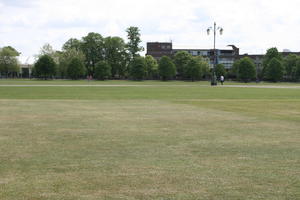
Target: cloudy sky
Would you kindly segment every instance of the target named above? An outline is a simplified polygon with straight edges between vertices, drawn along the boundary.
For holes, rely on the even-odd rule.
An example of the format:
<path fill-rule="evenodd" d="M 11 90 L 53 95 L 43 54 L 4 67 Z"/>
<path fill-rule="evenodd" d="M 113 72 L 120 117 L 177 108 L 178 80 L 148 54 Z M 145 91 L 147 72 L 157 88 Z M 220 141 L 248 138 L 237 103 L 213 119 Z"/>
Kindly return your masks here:
<path fill-rule="evenodd" d="M 276 46 L 279 50 L 288 49 L 292 51 L 300 51 L 300 0 L 205 0 L 87 0 L 0 0 L 0 47 L 9 45 L 14 47 L 23 54 L 20 59 L 23 63 L 30 57 L 38 53 L 42 45 L 49 42 L 55 49 L 60 50 L 63 43 L 70 38 L 80 38 L 90 32 L 97 32 L 105 36 L 117 36 L 126 37 L 125 29 L 130 26 L 138 26 L 141 30 L 143 45 L 150 41 L 159 41 L 163 42 L 172 40 L 175 48 L 212 48 L 213 37 L 206 34 L 207 27 L 212 26 L 214 21 L 224 28 L 224 34 L 217 38 L 217 48 L 226 48 L 230 43 L 239 47 L 242 53 L 252 54 L 265 52 L 268 48 Z"/>

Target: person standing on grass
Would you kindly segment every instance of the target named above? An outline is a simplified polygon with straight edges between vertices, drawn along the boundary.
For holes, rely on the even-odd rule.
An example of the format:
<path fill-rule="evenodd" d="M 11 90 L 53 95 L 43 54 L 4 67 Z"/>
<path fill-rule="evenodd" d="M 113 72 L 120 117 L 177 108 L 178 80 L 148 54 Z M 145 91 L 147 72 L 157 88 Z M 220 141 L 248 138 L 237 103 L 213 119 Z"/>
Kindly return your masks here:
<path fill-rule="evenodd" d="M 220 79 L 222 86 L 224 82 L 224 77 L 225 76 L 221 75 Z"/>

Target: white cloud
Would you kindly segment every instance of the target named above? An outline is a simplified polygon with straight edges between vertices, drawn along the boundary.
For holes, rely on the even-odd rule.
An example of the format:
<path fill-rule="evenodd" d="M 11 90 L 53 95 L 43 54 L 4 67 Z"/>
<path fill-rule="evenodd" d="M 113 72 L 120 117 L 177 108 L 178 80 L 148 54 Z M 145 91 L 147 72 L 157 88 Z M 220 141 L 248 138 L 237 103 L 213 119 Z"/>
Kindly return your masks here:
<path fill-rule="evenodd" d="M 131 25 L 140 27 L 143 41 L 168 41 L 172 39 L 175 47 L 211 48 L 212 44 L 212 36 L 207 36 L 205 31 L 208 26 L 212 26 L 215 21 L 225 29 L 223 36 L 217 38 L 217 47 L 222 48 L 229 44 L 234 44 L 241 48 L 241 52 L 256 53 L 261 53 L 270 47 L 276 46 L 280 50 L 286 48 L 296 51 L 300 51 L 300 40 L 298 36 L 300 19 L 298 12 L 300 4 L 299 0 L 280 1 L 276 0 L 271 1 L 267 0 L 212 0 L 208 1 L 190 0 L 114 0 L 107 1 L 100 0 L 0 0 L 0 46 L 10 45 L 22 52 L 23 58 L 36 54 L 44 43 L 49 43 L 59 50 L 65 41 L 72 37 L 80 38 L 92 31 L 100 33 L 105 36 L 112 35 L 118 35 L 124 38 L 126 37 L 125 29 Z"/>

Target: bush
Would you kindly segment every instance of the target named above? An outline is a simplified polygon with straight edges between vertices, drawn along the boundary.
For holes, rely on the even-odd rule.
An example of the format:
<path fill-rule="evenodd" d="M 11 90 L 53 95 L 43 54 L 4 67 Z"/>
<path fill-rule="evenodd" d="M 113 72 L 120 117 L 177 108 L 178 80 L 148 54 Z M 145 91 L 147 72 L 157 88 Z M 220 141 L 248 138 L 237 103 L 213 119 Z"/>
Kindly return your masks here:
<path fill-rule="evenodd" d="M 97 63 L 95 67 L 95 78 L 99 80 L 103 80 L 108 79 L 111 77 L 111 67 L 108 63 L 104 61 L 101 61 Z"/>
<path fill-rule="evenodd" d="M 159 64 L 159 74 L 162 79 L 162 80 L 166 81 L 167 80 L 173 79 L 176 74 L 176 68 L 174 64 L 170 58 L 166 56 L 164 56 L 160 59 Z"/>

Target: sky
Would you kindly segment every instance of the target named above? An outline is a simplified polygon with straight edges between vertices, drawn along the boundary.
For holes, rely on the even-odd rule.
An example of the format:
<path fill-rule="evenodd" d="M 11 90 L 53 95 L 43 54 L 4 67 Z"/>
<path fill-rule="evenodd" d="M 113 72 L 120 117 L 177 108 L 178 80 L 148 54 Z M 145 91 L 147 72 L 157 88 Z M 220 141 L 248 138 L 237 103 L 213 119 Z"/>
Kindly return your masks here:
<path fill-rule="evenodd" d="M 137 26 L 141 31 L 142 46 L 146 47 L 146 42 L 166 42 L 173 41 L 173 48 L 213 48 L 213 36 L 206 33 L 207 28 L 213 26 L 214 22 L 225 30 L 223 35 L 217 35 L 216 48 L 228 49 L 227 45 L 232 44 L 240 48 L 241 53 L 256 54 L 265 53 L 268 48 L 276 47 L 281 51 L 285 49 L 300 52 L 300 46 L 300 0 L 205 0 L 84 0 L 0 0 L 0 47 L 11 45 L 21 53 L 20 60 L 23 64 L 33 62 L 33 56 L 38 54 L 44 44 L 49 43 L 56 50 L 61 50 L 62 45 L 70 38 L 75 38 L 79 39 L 91 32 L 96 32 L 105 37 L 110 36 L 119 36 L 126 39 L 126 29 L 130 26 Z"/>

